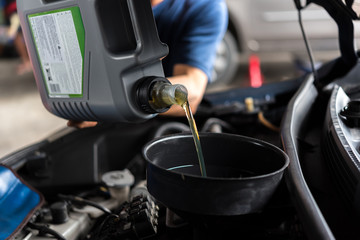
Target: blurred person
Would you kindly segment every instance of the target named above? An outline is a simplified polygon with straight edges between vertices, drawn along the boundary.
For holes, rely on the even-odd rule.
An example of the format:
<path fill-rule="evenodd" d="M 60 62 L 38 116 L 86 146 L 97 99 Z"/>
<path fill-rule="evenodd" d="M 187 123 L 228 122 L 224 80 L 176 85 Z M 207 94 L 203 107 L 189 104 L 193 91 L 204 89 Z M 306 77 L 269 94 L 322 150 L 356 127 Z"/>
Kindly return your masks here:
<path fill-rule="evenodd" d="M 2 8 L 4 19 L 5 27 L 3 27 L 1 32 L 0 32 L 3 44 L 13 44 L 21 60 L 21 64 L 17 68 L 17 74 L 22 75 L 32 71 L 31 63 L 27 51 L 23 36 L 21 30 L 19 17 L 17 13 L 16 0 L 0 0 L 0 5 Z"/>
<path fill-rule="evenodd" d="M 194 114 L 203 97 L 208 82 L 211 81 L 211 74 L 216 55 L 216 50 L 226 31 L 228 22 L 228 14 L 226 4 L 224 0 L 151 0 L 154 15 L 160 40 L 168 45 L 169 49 L 169 54 L 162 60 L 165 76 L 173 84 L 182 84 L 188 89 L 188 101 Z M 169 110 L 161 115 L 170 116 L 185 116 L 184 110 L 180 106 L 174 105 Z M 81 122 L 69 121 L 67 125 L 81 128 L 95 126 L 98 122 Z"/>

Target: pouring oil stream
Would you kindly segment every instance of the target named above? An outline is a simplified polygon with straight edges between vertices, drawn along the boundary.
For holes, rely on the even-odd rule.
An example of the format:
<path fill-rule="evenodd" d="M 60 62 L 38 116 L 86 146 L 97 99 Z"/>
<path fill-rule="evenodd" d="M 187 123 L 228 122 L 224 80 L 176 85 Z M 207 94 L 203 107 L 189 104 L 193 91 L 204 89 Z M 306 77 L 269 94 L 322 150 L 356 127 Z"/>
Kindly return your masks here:
<path fill-rule="evenodd" d="M 188 101 L 186 101 L 182 106 L 186 114 L 189 124 L 193 137 L 197 153 L 198 157 L 201 174 L 204 178 L 205 177 L 207 176 L 206 171 L 204 159 L 202 150 L 199 136 L 196 124 Z"/>
<path fill-rule="evenodd" d="M 183 85 L 177 84 L 173 85 L 166 83 L 162 83 L 154 86 L 154 90 L 152 96 L 152 103 L 157 105 L 162 104 L 169 105 L 176 104 L 180 106 L 184 109 L 186 116 L 187 117 L 195 145 L 196 150 L 198 158 L 201 175 L 204 177 L 207 177 L 205 163 L 201 146 L 199 134 L 196 125 L 189 103 L 187 89 Z"/>
<path fill-rule="evenodd" d="M 182 87 L 177 87 L 175 90 L 175 99 L 178 105 L 180 105 L 184 110 L 189 123 L 189 125 L 194 141 L 198 158 L 200 169 L 201 174 L 203 177 L 207 177 L 205 164 L 202 150 L 201 146 L 200 139 L 196 124 L 190 106 L 189 102 L 187 98 L 187 92 L 186 90 L 183 86 L 179 85 Z"/>

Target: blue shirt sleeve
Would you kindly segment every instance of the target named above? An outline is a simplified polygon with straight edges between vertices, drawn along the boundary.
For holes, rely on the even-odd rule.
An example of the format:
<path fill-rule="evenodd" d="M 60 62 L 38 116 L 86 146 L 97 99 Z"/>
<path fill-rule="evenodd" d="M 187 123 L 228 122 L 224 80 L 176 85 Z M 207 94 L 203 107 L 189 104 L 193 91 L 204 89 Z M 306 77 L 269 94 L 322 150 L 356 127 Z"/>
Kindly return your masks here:
<path fill-rule="evenodd" d="M 189 16 L 187 19 L 186 29 L 178 40 L 176 46 L 174 46 L 172 60 L 173 65 L 178 64 L 186 64 L 200 69 L 207 75 L 209 82 L 211 79 L 211 74 L 216 55 L 216 49 L 218 44 L 222 39 L 227 28 L 228 20 L 228 14 L 226 5 L 224 1 L 217 1 L 211 0 L 209 4 L 195 7 L 189 10 Z"/>

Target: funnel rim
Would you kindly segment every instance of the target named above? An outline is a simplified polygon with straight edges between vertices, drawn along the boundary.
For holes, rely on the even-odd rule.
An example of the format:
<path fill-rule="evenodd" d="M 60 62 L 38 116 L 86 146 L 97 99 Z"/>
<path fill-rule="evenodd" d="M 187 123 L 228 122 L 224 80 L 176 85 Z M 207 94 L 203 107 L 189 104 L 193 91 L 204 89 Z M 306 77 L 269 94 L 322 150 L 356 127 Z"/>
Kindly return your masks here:
<path fill-rule="evenodd" d="M 225 136 L 230 138 L 234 138 L 241 139 L 245 141 L 248 141 L 253 144 L 259 145 L 266 148 L 271 150 L 283 156 L 284 162 L 281 168 L 271 172 L 259 175 L 238 178 L 232 177 L 225 178 L 208 176 L 204 177 L 200 175 L 191 174 L 187 173 L 182 173 L 170 170 L 157 164 L 150 160 L 146 154 L 149 149 L 156 144 L 171 139 L 192 138 L 191 133 L 179 133 L 166 135 L 155 138 L 150 141 L 143 147 L 142 154 L 147 163 L 152 165 L 166 172 L 180 176 L 184 176 L 193 178 L 198 179 L 203 179 L 215 181 L 219 181 L 240 180 L 244 181 L 249 180 L 253 180 L 267 178 L 278 174 L 283 172 L 288 166 L 290 162 L 288 155 L 284 151 L 278 147 L 265 141 L 241 135 L 228 133 L 213 133 L 207 132 L 205 133 L 199 133 L 200 138 L 208 136 L 212 137 L 217 136 Z"/>

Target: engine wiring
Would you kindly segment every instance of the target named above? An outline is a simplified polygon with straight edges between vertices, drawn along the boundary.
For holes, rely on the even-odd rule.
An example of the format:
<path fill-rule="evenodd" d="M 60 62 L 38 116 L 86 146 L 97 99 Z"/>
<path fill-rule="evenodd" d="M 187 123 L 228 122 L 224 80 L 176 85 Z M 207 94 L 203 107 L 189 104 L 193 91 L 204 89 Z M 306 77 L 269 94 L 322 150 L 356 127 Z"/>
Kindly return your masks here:
<path fill-rule="evenodd" d="M 102 206 L 101 205 L 83 198 L 79 197 L 80 196 L 75 196 L 59 194 L 58 196 L 62 199 L 68 201 L 75 202 L 81 204 L 88 205 L 96 208 L 102 211 L 107 214 L 112 214 L 112 212 L 108 209 L 106 207 Z"/>
<path fill-rule="evenodd" d="M 276 126 L 269 121 L 265 118 L 263 112 L 260 111 L 258 114 L 258 119 L 262 125 L 263 124 L 266 127 L 276 132 L 279 132 L 280 130 L 280 128 Z"/>
<path fill-rule="evenodd" d="M 27 225 L 27 227 L 31 229 L 38 230 L 40 235 L 48 234 L 53 236 L 54 237 L 59 240 L 66 240 L 63 236 L 56 231 L 52 229 L 45 225 L 41 225 L 35 224 L 31 222 L 28 222 Z"/>
<path fill-rule="evenodd" d="M 255 103 L 253 98 L 251 97 L 249 97 L 245 99 L 245 105 L 248 113 L 256 113 L 257 111 L 257 117 L 259 122 L 264 126 L 273 131 L 278 132 L 280 131 L 280 128 L 276 126 L 265 118 L 263 111 L 261 111 L 259 107 L 255 107 Z"/>

